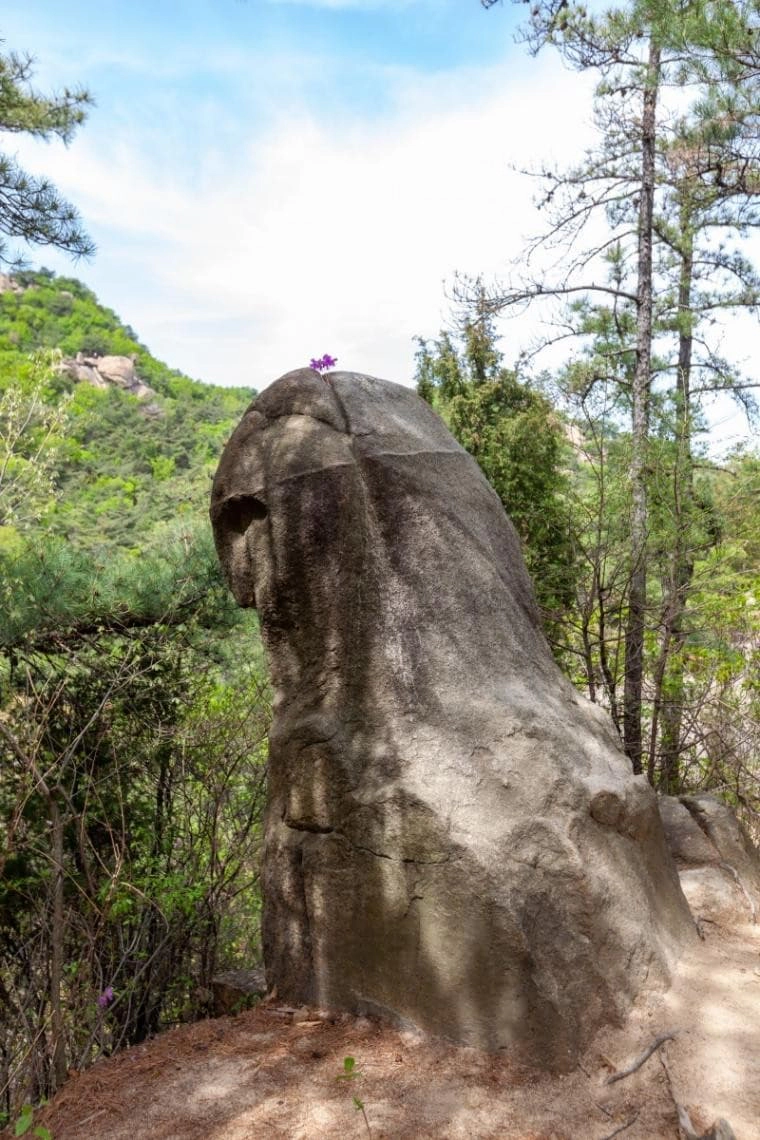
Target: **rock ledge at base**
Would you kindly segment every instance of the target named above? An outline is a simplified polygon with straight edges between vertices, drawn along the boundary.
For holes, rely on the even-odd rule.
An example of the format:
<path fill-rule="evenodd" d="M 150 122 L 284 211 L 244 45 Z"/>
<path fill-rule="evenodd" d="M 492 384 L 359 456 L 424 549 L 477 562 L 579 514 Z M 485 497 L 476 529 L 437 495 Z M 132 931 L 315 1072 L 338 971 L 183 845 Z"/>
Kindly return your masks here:
<path fill-rule="evenodd" d="M 212 518 L 220 558 L 238 603 L 258 609 L 275 692 L 263 861 L 264 951 L 268 982 L 286 1002 L 382 1014 L 465 1044 L 516 1053 L 549 1069 L 569 1069 L 601 1024 L 620 1021 L 644 985 L 662 985 L 694 927 L 664 840 L 654 795 L 643 777 L 634 777 L 606 714 L 577 695 L 558 669 L 545 642 L 516 533 L 483 475 L 431 409 L 410 389 L 360 374 L 301 370 L 283 376 L 254 401 L 226 447 L 213 485 Z"/>

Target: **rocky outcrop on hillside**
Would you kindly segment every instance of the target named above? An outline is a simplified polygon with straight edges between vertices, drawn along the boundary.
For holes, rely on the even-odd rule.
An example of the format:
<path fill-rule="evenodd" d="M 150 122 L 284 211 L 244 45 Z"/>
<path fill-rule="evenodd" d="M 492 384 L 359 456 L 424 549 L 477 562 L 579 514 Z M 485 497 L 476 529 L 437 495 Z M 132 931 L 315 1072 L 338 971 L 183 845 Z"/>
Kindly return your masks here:
<path fill-rule="evenodd" d="M 155 391 L 141 380 L 136 372 L 134 360 L 130 357 L 115 355 L 88 355 L 80 352 L 73 358 L 64 358 L 61 364 L 61 370 L 79 382 L 86 382 L 99 389 L 105 389 L 111 386 L 116 386 L 139 399 L 144 400 L 155 397 Z"/>
<path fill-rule="evenodd" d="M 20 293 L 24 291 L 24 288 L 12 275 L 0 273 L 0 293 L 9 292 Z"/>

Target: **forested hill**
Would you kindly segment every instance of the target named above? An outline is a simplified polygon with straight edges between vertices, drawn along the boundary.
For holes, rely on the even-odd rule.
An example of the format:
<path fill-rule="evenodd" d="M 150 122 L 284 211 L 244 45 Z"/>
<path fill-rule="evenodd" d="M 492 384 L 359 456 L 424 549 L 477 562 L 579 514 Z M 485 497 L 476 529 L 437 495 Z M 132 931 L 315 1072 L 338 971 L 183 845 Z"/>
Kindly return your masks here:
<path fill-rule="evenodd" d="M 40 394 L 48 432 L 45 452 L 56 451 L 51 467 L 47 501 L 36 504 L 48 530 L 67 538 L 76 548 L 102 551 L 105 547 L 142 548 L 156 525 L 206 509 L 210 476 L 223 443 L 254 394 L 251 389 L 225 388 L 194 381 L 156 359 L 128 326 L 78 280 L 43 271 L 0 276 L 0 393 L 21 382 L 29 392 L 45 380 Z M 11 520 L 3 519 L 6 538 Z"/>

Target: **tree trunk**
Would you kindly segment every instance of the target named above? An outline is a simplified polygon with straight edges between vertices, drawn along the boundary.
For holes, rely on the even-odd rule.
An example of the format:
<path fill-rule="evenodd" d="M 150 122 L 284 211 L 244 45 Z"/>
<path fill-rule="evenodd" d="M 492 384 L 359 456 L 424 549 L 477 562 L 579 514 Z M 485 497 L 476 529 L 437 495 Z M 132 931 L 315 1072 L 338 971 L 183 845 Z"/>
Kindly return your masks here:
<path fill-rule="evenodd" d="M 64 839 L 62 814 L 56 799 L 56 790 L 46 791 L 46 797 L 51 824 L 53 869 L 50 980 L 49 996 L 51 1013 L 51 1028 L 53 1043 L 53 1067 L 56 1090 L 63 1086 L 67 1076 L 65 1033 L 61 991 L 63 972 L 65 922 L 64 905 Z"/>
<path fill-rule="evenodd" d="M 632 386 L 631 527 L 629 602 L 626 628 L 623 727 L 624 745 L 635 773 L 642 772 L 642 706 L 643 660 L 646 602 L 646 551 L 648 527 L 647 482 L 647 457 L 649 428 L 653 307 L 653 221 L 655 188 L 656 118 L 660 73 L 660 47 L 653 39 L 650 43 L 643 100 L 641 131 L 642 165 L 639 207 L 636 362 Z"/>
<path fill-rule="evenodd" d="M 663 634 L 669 638 L 669 660 L 663 681 L 661 718 L 662 722 L 659 773 L 659 789 L 668 794 L 676 794 L 680 789 L 679 765 L 684 697 L 684 672 L 683 651 L 686 639 L 685 612 L 694 571 L 693 539 L 694 509 L 694 479 L 691 426 L 690 380 L 693 338 L 692 327 L 693 240 L 692 220 L 686 185 L 681 202 L 680 223 L 682 248 L 679 284 L 679 350 L 676 391 L 674 494 L 676 532 L 670 578 L 669 628 Z"/>

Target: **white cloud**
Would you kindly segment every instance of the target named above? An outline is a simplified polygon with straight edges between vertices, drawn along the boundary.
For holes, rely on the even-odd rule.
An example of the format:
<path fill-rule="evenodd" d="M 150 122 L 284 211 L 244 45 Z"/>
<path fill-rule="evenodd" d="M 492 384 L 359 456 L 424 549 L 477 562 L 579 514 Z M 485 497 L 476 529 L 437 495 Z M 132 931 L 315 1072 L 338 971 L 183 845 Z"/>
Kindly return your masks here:
<path fill-rule="evenodd" d="M 326 352 L 339 357 L 339 366 L 412 383 L 416 335 L 434 337 L 450 315 L 443 288 L 458 270 L 491 278 L 520 252 L 524 236 L 541 229 L 541 218 L 531 206 L 532 182 L 509 168 L 577 160 L 589 138 L 589 85 L 548 56 L 535 60 L 520 58 L 501 69 L 460 70 L 422 79 L 406 70 L 384 75 L 392 90 L 392 114 L 370 120 L 346 110 L 332 117 L 293 99 L 262 123 L 222 122 L 216 144 L 199 146 L 202 156 L 188 172 L 188 141 L 168 117 L 155 125 L 152 143 L 143 133 L 102 138 L 86 129 L 68 152 L 19 139 L 21 160 L 49 174 L 78 206 L 99 241 L 99 255 L 92 265 L 73 269 L 57 256 L 40 258 L 53 268 L 82 276 L 139 334 L 156 355 L 193 376 L 216 382 L 261 388 L 282 373 Z M 537 325 L 524 318 L 503 323 L 503 348 L 509 361 L 528 344 Z M 746 421 L 724 402 L 715 404 L 716 440 L 730 441 L 746 433 Z M 737 324 L 731 327 L 731 348 L 746 356 L 757 331 Z M 162 150 L 149 150 L 157 137 Z"/>
<path fill-rule="evenodd" d="M 541 219 L 531 205 L 532 181 L 510 170 L 546 161 L 573 162 L 587 141 L 588 85 L 547 56 L 499 70 L 464 70 L 422 79 L 402 70 L 392 76 L 394 114 L 371 121 L 347 113 L 331 120 L 302 104 L 279 112 L 263 130 L 226 123 L 218 146 L 205 149 L 191 176 L 184 163 L 188 142 L 172 135 L 170 121 L 159 132 L 163 154 L 150 154 L 135 136 L 96 141 L 85 131 L 69 152 L 22 143 L 21 158 L 49 173 L 80 207 L 99 240 L 100 252 L 94 264 L 78 271 L 162 359 L 192 375 L 211 381 L 262 387 L 280 374 L 326 352 L 337 355 L 341 366 L 412 383 L 415 335 L 435 337 L 449 315 L 443 288 L 457 270 L 492 277 L 519 253 L 526 234 L 541 229 Z M 536 324 L 523 319 L 504 322 L 504 350 L 509 361 L 529 342 Z M 746 433 L 746 420 L 724 401 L 715 403 L 716 430 L 725 441 Z M 757 330 L 746 322 L 733 323 L 727 337 L 737 356 L 748 355 Z M 53 267 L 71 272 L 60 259 L 42 258 Z"/>
<path fill-rule="evenodd" d="M 30 143 L 21 157 L 50 172 L 99 236 L 100 257 L 84 274 L 105 302 L 120 311 L 159 356 L 188 372 L 216 382 L 262 385 L 317 353 L 332 352 L 343 366 L 411 382 L 415 334 L 436 335 L 448 311 L 442 287 L 457 271 L 492 274 L 519 250 L 521 235 L 537 227 L 530 203 L 531 186 L 508 167 L 546 158 L 550 152 L 567 161 L 582 149 L 587 98 L 583 82 L 548 58 L 538 61 L 523 59 L 513 70 L 463 71 L 418 81 L 405 72 L 394 77 L 397 112 L 372 123 L 349 114 L 327 121 L 305 107 L 274 120 L 263 134 L 239 133 L 231 150 L 210 154 L 192 180 L 174 163 L 170 125 L 161 162 L 141 153 L 137 141 L 123 138 L 95 144 L 85 131 L 70 152 L 47 150 L 42 157 Z"/>

